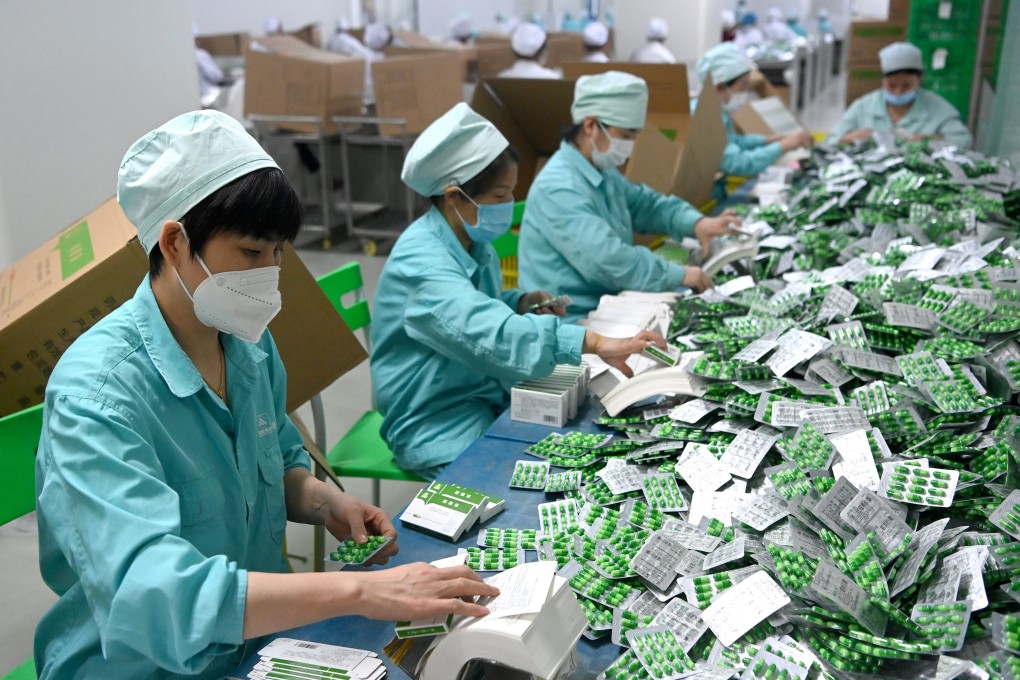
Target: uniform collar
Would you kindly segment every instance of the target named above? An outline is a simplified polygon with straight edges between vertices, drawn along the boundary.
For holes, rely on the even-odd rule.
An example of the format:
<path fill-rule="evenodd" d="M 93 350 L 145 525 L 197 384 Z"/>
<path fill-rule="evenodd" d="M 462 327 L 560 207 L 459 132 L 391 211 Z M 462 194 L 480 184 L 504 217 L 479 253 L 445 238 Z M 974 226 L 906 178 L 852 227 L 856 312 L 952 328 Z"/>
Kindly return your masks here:
<path fill-rule="evenodd" d="M 171 332 L 153 294 L 148 274 L 135 293 L 131 313 L 147 353 L 173 394 L 179 398 L 190 396 L 203 389 L 204 381 L 197 369 Z M 243 341 L 226 334 L 221 334 L 225 356 L 232 366 L 252 376 L 256 376 L 258 363 L 265 360 L 268 354 L 254 344 Z"/>
<path fill-rule="evenodd" d="M 602 172 L 598 169 L 572 144 L 564 140 L 560 146 L 560 153 L 564 155 L 564 159 L 569 165 L 573 167 L 591 184 L 596 187 L 600 186 L 604 180 Z"/>
<path fill-rule="evenodd" d="M 473 277 L 480 265 L 485 265 L 491 254 L 491 248 L 484 244 L 472 242 L 471 251 L 465 251 L 462 244 L 442 213 L 437 207 L 433 206 L 426 215 L 430 229 L 435 232 L 438 237 L 444 244 L 457 262 L 465 271 L 469 277 Z"/>

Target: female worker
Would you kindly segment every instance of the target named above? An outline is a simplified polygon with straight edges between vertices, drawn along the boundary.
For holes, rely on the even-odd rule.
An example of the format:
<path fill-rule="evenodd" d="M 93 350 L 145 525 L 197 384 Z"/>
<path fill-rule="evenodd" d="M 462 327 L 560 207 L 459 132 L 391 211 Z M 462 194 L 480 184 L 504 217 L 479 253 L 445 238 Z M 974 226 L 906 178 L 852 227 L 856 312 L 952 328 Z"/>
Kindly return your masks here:
<path fill-rule="evenodd" d="M 682 285 L 701 292 L 713 284 L 700 268 L 676 265 L 633 243 L 633 232 L 667 233 L 677 239 L 696 235 L 706 252 L 711 238 L 727 232 L 727 223 L 737 220 L 730 210 L 717 217 L 706 217 L 679 197 L 662 195 L 647 186 L 630 182 L 617 169 L 628 160 L 636 135 L 645 124 L 648 96 L 646 81 L 626 73 L 611 71 L 596 76 L 583 76 L 576 81 L 572 113 L 573 126 L 529 189 L 519 244 L 518 260 L 521 285 L 569 295 L 573 301 L 567 319 L 581 318 L 596 307 L 601 296 L 626 290 L 669 291 Z"/>
<path fill-rule="evenodd" d="M 725 175 L 744 176 L 757 175 L 774 162 L 784 153 L 793 149 L 810 147 L 813 143 L 813 136 L 805 131 L 767 137 L 755 134 L 738 134 L 729 115 L 739 110 L 750 100 L 750 83 L 752 64 L 743 53 L 732 42 L 717 45 L 706 52 L 697 62 L 697 71 L 699 79 L 703 85 L 710 74 L 723 109 L 722 115 L 727 136 L 727 142 L 719 168 Z M 713 196 L 718 200 L 724 198 L 726 181 L 724 177 L 714 185 Z"/>
<path fill-rule="evenodd" d="M 549 374 L 557 363 L 579 363 L 583 352 L 594 353 L 629 374 L 624 359 L 653 343 L 665 346 L 660 335 L 646 332 L 629 339 L 609 339 L 561 321 L 562 308 L 539 308 L 543 315 L 527 313 L 549 299 L 546 292 L 501 291 L 500 262 L 490 242 L 510 229 L 517 172 L 517 154 L 494 126 L 462 102 L 431 124 L 411 147 L 401 177 L 416 192 L 431 199 L 433 208 L 407 228 L 398 240 L 381 274 L 374 305 L 371 368 L 376 401 L 384 419 L 380 430 L 402 467 L 430 479 L 481 435 L 498 414 L 509 406 L 508 387 L 512 383 Z"/>
<path fill-rule="evenodd" d="M 60 598 L 36 627 L 35 660 L 41 678 L 153 679 L 174 677 L 223 678 L 263 644 L 266 634 L 349 613 L 391 620 L 415 619 L 447 612 L 483 615 L 486 609 L 458 598 L 493 593 L 466 567 L 444 570 L 420 563 L 374 572 L 289 574 L 282 554 L 286 520 L 325 525 L 338 539 L 397 533 L 382 511 L 313 478 L 299 433 L 285 412 L 285 370 L 267 325 L 281 306 L 278 282 L 281 249 L 298 231 L 302 215 L 297 196 L 276 164 L 234 119 L 217 111 L 182 114 L 137 141 L 126 154 L 119 172 L 118 199 L 148 256 L 150 272 L 132 298 L 77 339 L 59 361 L 48 381 L 37 467 L 40 566 L 43 577 Z M 393 544 L 382 552 L 381 563 L 397 551 Z"/>
<path fill-rule="evenodd" d="M 958 147 L 966 149 L 972 145 L 972 137 L 954 106 L 937 94 L 921 87 L 923 60 L 920 49 L 909 43 L 892 43 L 878 52 L 882 73 L 882 87 L 859 98 L 850 105 L 828 139 L 844 144 L 866 139 L 875 131 L 892 131 L 910 140 L 929 139 L 943 139 Z"/>

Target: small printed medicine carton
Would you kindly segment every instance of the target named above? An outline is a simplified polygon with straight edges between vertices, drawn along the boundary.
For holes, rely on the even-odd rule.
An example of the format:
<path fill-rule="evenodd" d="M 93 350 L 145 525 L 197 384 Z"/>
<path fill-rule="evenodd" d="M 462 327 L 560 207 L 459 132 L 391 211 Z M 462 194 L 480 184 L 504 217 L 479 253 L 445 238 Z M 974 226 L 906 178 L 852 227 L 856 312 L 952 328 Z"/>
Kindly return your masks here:
<path fill-rule="evenodd" d="M 402 639 L 441 635 L 449 633 L 453 618 L 453 614 L 439 614 L 432 618 L 397 622 L 395 626 L 395 634 L 397 638 Z"/>
<path fill-rule="evenodd" d="M 400 516 L 401 524 L 456 542 L 466 529 L 470 527 L 477 521 L 485 521 L 501 511 L 506 503 L 504 499 L 492 496 L 458 485 L 435 481 L 419 492 Z"/>

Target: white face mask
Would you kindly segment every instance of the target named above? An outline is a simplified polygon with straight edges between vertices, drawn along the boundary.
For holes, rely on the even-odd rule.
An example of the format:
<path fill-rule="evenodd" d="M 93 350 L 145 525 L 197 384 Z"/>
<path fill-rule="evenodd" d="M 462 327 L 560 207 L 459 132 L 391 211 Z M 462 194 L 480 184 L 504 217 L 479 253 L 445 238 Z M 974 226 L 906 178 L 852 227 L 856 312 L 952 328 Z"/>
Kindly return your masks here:
<path fill-rule="evenodd" d="M 195 314 L 203 324 L 252 343 L 259 341 L 270 322 L 282 309 L 282 299 L 279 290 L 279 266 L 270 266 L 240 271 L 229 271 L 212 274 L 200 256 L 195 256 L 208 276 L 198 286 L 192 295 L 175 269 L 180 284 L 193 303 Z"/>
<path fill-rule="evenodd" d="M 610 142 L 607 151 L 600 151 L 593 141 L 592 157 L 592 161 L 597 168 L 604 169 L 614 169 L 623 165 L 631 156 L 635 142 L 632 140 L 619 139 L 609 135 L 608 131 L 600 121 L 599 126 Z"/>
<path fill-rule="evenodd" d="M 741 92 L 731 92 L 729 101 L 725 102 L 723 105 L 724 110 L 729 113 L 733 113 L 740 110 L 743 106 L 751 100 L 751 93 L 746 91 Z"/>

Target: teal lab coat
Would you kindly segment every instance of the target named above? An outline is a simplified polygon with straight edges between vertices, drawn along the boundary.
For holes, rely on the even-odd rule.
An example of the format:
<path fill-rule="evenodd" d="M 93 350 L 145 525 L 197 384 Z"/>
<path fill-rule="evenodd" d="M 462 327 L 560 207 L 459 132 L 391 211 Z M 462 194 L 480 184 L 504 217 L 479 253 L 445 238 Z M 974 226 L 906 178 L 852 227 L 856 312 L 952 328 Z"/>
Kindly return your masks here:
<path fill-rule="evenodd" d="M 727 142 L 720 165 L 720 169 L 724 174 L 745 177 L 759 174 L 782 156 L 782 150 L 779 142 L 767 142 L 765 136 L 757 134 L 743 134 L 736 132 L 731 118 L 724 110 L 722 114 L 727 137 Z"/>
<path fill-rule="evenodd" d="M 674 196 L 665 196 L 646 186 L 629 181 L 615 169 L 599 170 L 571 144 L 564 141 L 536 178 L 529 191 L 521 229 L 518 257 L 520 284 L 526 289 L 540 289 L 555 294 L 567 294 L 574 300 L 565 317 L 570 321 L 583 317 L 596 308 L 601 295 L 617 294 L 623 290 L 658 291 L 674 290 L 682 283 L 685 271 L 683 266 L 667 261 L 646 248 L 633 245 L 633 232 L 668 234 L 678 240 L 694 234 L 694 224 L 704 216 L 688 203 Z"/>
<path fill-rule="evenodd" d="M 848 133 L 860 129 L 869 129 L 879 131 L 900 131 L 908 135 L 933 134 L 941 135 L 949 142 L 961 148 L 970 148 L 972 144 L 972 135 L 962 121 L 956 108 L 942 97 L 931 91 L 921 88 L 907 114 L 894 126 L 888 114 L 882 90 L 878 89 L 859 98 L 852 103 L 830 135 L 827 141 L 837 141 Z"/>
<path fill-rule="evenodd" d="M 165 679 L 182 677 L 223 678 L 264 641 L 242 640 L 248 571 L 286 572 L 282 546 L 286 522 L 284 475 L 289 468 L 309 466 L 309 456 L 285 410 L 285 370 L 269 332 L 255 345 L 223 334 L 229 405 L 215 396 L 169 330 L 146 277 L 132 298 L 76 340 L 57 363 L 46 388 L 43 427 L 36 468 L 41 574 L 59 598 L 37 625 L 34 658 L 43 678 Z"/>
<path fill-rule="evenodd" d="M 384 267 L 375 296 L 373 311 L 371 371 L 376 404 L 384 417 L 380 432 L 402 467 L 432 476 L 481 436 L 497 415 L 509 406 L 509 384 L 550 374 L 557 363 L 580 363 L 585 330 L 551 315 L 516 314 L 522 290 L 501 291 L 500 261 L 491 245 L 474 243 L 467 253 L 439 210 L 434 207 L 401 234 Z"/>

